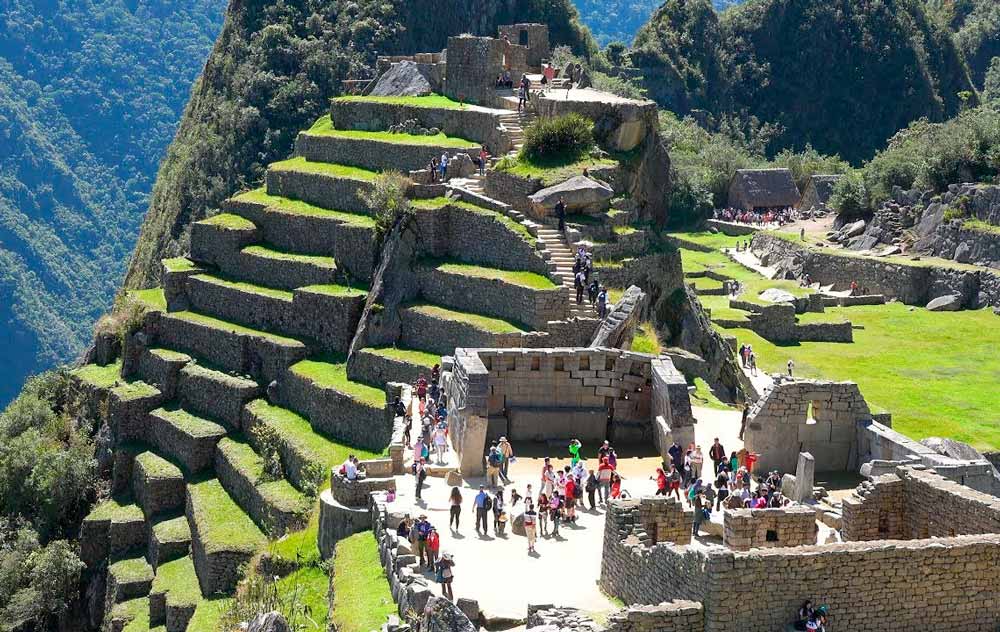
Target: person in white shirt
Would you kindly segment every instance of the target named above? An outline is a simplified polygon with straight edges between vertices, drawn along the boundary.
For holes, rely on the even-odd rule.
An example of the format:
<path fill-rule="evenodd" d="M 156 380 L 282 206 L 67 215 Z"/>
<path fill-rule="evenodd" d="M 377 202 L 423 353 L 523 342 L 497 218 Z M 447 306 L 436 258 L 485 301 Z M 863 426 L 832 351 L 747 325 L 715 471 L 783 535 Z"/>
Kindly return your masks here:
<path fill-rule="evenodd" d="M 358 479 L 358 469 L 355 463 L 354 455 L 350 455 L 342 466 L 343 474 L 347 480 L 354 481 Z"/>
<path fill-rule="evenodd" d="M 447 432 L 444 427 L 438 426 L 433 433 L 433 440 L 438 464 L 443 464 L 445 461 L 445 455 L 447 451 Z"/>

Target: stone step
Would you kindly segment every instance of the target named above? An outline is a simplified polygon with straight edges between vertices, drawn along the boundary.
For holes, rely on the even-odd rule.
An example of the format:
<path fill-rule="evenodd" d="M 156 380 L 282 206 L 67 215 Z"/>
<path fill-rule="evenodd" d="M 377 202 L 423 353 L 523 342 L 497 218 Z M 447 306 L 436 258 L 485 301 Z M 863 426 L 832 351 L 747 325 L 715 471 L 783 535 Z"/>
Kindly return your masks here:
<path fill-rule="evenodd" d="M 278 378 L 286 367 L 307 356 L 310 350 L 304 343 L 298 340 L 243 326 L 193 311 L 165 313 L 161 316 L 158 337 L 160 345 L 202 357 L 210 363 L 227 371 L 252 377 L 266 383 Z"/>
<path fill-rule="evenodd" d="M 151 529 L 146 557 L 153 568 L 158 570 L 161 565 L 167 562 L 188 556 L 191 539 L 190 529 L 186 517 L 180 516 L 163 518 L 153 523 Z M 183 499 L 180 508 L 185 505 Z"/>
<path fill-rule="evenodd" d="M 177 393 L 182 406 L 187 410 L 222 422 L 230 429 L 239 430 L 243 407 L 246 403 L 256 398 L 261 390 L 257 383 L 248 379 L 231 375 L 198 364 L 190 363 L 180 370 Z"/>
<path fill-rule="evenodd" d="M 376 451 L 383 450 L 389 443 L 392 433 L 392 417 L 386 406 L 386 391 L 348 379 L 346 362 L 333 358 L 303 360 L 290 367 L 287 374 L 279 383 L 280 396 L 278 401 L 288 408 L 305 417 L 316 431 L 348 444 Z"/>
<path fill-rule="evenodd" d="M 276 537 L 305 526 L 312 503 L 285 479 L 267 474 L 264 460 L 256 453 L 251 445 L 243 441 L 228 437 L 220 440 L 216 447 L 214 462 L 216 475 L 230 497 L 234 499 L 264 532 Z"/>
<path fill-rule="evenodd" d="M 333 438 L 316 431 L 306 418 L 288 409 L 272 405 L 262 398 L 248 403 L 244 410 L 243 424 L 249 443 L 260 452 L 255 433 L 266 427 L 277 442 L 277 446 L 285 476 L 296 488 L 304 492 L 322 485 L 331 468 L 343 462 L 352 449 Z"/>
<path fill-rule="evenodd" d="M 137 503 L 142 509 L 147 521 L 156 515 L 179 510 L 183 507 L 185 484 L 183 474 L 179 467 L 152 451 L 147 450 L 139 453 L 134 457 L 132 471 L 132 491 Z"/>
<path fill-rule="evenodd" d="M 254 522 L 228 494 L 218 479 L 207 479 L 187 484 L 185 512 L 191 531 L 193 560 L 202 595 L 209 595 L 217 593 L 232 594 L 240 578 L 240 567 L 248 563 L 266 542 L 266 538 Z"/>
<path fill-rule="evenodd" d="M 199 587 L 197 573 L 192 558 L 186 555 L 165 563 L 158 569 L 149 594 L 149 619 L 151 625 L 165 625 L 166 632 L 184 632 L 198 604 L 203 598 Z"/>
<path fill-rule="evenodd" d="M 181 465 L 187 473 L 198 473 L 212 465 L 215 447 L 219 440 L 227 434 L 226 429 L 218 424 L 202 418 L 182 409 L 170 409 L 160 408 L 149 413 L 149 442 L 156 447 L 158 452 L 167 456 Z"/>
<path fill-rule="evenodd" d="M 120 560 L 109 565 L 107 575 L 106 598 L 109 605 L 148 595 L 154 578 L 154 571 L 144 557 L 133 557 Z"/>

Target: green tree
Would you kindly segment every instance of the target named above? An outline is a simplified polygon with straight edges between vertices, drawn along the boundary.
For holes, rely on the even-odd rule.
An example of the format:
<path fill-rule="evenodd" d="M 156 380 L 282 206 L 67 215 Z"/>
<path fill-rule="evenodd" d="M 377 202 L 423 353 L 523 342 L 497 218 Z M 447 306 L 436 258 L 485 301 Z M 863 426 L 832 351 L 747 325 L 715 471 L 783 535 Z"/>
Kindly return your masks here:
<path fill-rule="evenodd" d="M 993 58 L 987 71 L 984 79 L 983 96 L 985 101 L 992 102 L 1000 101 L 1000 56 Z"/>

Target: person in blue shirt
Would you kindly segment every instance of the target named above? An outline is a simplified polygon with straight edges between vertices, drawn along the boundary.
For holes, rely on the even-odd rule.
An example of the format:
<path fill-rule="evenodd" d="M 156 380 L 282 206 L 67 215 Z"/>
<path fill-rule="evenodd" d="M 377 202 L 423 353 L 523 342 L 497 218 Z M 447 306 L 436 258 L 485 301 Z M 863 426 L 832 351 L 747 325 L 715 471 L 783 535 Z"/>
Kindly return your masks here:
<path fill-rule="evenodd" d="M 474 502 L 476 517 L 476 531 L 480 534 L 480 524 L 482 529 L 481 534 L 486 535 L 488 527 L 487 516 L 492 504 L 486 491 L 484 486 L 480 485 L 478 494 L 474 497 Z"/>

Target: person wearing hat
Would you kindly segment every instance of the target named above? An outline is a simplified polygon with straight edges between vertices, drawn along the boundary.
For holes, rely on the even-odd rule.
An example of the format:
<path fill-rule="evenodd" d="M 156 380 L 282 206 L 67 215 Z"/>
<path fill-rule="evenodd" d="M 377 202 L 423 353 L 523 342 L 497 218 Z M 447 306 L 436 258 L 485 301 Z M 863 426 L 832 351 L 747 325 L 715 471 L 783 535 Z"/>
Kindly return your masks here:
<path fill-rule="evenodd" d="M 508 475 L 510 461 L 513 456 L 512 446 L 505 436 L 499 438 L 498 446 L 502 459 L 500 470 L 500 475 L 506 485 L 511 482 Z"/>
<path fill-rule="evenodd" d="M 437 580 L 442 586 L 442 596 L 454 602 L 454 596 L 452 587 L 453 577 L 453 568 L 455 564 L 452 554 L 450 552 L 444 552 L 438 564 Z"/>
<path fill-rule="evenodd" d="M 431 523 L 429 523 L 425 514 L 420 514 L 412 529 L 416 534 L 416 553 L 418 556 L 420 564 L 428 568 L 432 568 L 432 559 L 427 544 L 428 537 L 432 529 Z"/>

